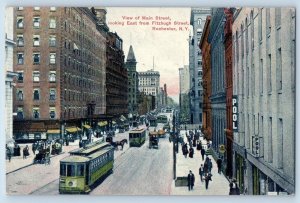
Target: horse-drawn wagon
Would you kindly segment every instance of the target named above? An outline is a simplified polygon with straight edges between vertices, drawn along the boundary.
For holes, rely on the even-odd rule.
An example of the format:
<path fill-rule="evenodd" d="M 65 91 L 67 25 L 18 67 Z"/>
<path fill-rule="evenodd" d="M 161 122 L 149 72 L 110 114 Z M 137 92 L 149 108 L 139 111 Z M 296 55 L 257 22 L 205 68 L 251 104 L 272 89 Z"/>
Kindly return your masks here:
<path fill-rule="evenodd" d="M 158 133 L 156 132 L 149 132 L 149 149 L 153 148 L 157 148 L 158 150 L 158 141 L 159 143 Z"/>

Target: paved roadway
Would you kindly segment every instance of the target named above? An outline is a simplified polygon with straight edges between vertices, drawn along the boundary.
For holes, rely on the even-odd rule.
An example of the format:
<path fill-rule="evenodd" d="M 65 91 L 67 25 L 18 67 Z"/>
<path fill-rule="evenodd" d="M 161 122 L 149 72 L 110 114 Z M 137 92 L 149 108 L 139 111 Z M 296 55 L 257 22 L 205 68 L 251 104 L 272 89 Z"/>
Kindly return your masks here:
<path fill-rule="evenodd" d="M 124 151 L 115 159 L 114 168 L 114 172 L 109 176 L 97 187 L 89 194 L 94 195 L 167 195 L 171 194 L 172 174 L 172 145 L 169 143 L 168 138 L 161 138 L 159 144 L 159 149 L 148 149 L 148 139 L 143 146 L 139 148 L 130 148 Z M 58 179 L 37 190 L 33 194 L 44 195 L 58 194 Z"/>

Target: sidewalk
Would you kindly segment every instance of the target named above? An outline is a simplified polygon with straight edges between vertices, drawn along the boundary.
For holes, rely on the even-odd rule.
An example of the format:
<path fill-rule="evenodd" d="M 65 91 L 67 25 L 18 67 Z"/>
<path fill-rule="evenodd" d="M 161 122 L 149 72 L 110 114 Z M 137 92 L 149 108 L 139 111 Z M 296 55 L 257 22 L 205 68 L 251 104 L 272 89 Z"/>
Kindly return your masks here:
<path fill-rule="evenodd" d="M 181 146 L 180 144 L 178 153 L 176 155 L 176 177 L 187 176 L 191 169 L 195 176 L 195 182 L 193 191 L 189 191 L 187 186 L 185 187 L 175 187 L 175 180 L 172 181 L 171 191 L 171 195 L 229 195 L 229 183 L 223 174 L 218 174 L 217 169 L 217 165 L 215 161 L 212 156 L 208 156 L 212 161 L 213 165 L 212 172 L 212 182 L 210 180 L 207 191 L 205 188 L 205 181 L 201 182 L 199 174 L 199 168 L 201 164 L 204 164 L 204 161 L 202 161 L 201 153 L 194 147 L 194 158 L 184 157 L 181 150 Z M 184 135 L 184 141 L 187 142 L 187 140 Z M 181 134 L 185 133 L 184 129 Z"/>
<path fill-rule="evenodd" d="M 24 144 L 20 144 L 21 152 L 21 156 L 16 156 L 11 158 L 11 162 L 10 163 L 7 159 L 6 162 L 6 173 L 10 173 L 11 172 L 25 167 L 33 164 L 33 160 L 35 156 L 32 151 L 32 144 Z M 70 146 L 63 146 L 63 152 L 61 153 L 67 153 L 70 151 L 79 147 L 79 141 L 77 140 L 74 142 L 72 142 L 68 145 Z M 25 159 L 23 159 L 23 148 L 27 145 L 28 145 L 29 149 L 29 153 L 30 155 Z M 55 156 L 57 155 L 51 155 L 51 158 Z"/>

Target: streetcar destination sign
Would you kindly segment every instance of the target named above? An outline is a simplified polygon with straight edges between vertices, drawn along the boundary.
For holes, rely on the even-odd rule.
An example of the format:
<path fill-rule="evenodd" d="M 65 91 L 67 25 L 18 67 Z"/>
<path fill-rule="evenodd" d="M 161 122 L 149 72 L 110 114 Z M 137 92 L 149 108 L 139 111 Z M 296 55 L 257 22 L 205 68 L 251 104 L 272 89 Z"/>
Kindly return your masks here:
<path fill-rule="evenodd" d="M 232 100 L 232 106 L 233 110 L 232 108 L 233 118 L 232 116 L 233 122 L 233 130 L 234 132 L 238 132 L 238 102 L 237 95 L 233 95 Z"/>

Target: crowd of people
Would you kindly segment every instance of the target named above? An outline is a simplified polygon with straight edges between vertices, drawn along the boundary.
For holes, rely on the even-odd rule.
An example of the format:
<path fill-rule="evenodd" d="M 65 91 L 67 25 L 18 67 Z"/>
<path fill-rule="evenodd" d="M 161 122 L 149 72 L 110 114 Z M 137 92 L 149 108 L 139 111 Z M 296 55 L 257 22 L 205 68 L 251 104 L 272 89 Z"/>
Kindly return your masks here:
<path fill-rule="evenodd" d="M 201 154 L 202 164 L 200 159 L 199 161 L 200 163 L 199 171 L 199 175 L 201 182 L 205 184 L 205 189 L 208 190 L 210 181 L 212 181 L 213 177 L 212 171 L 213 165 L 211 158 L 206 154 L 206 150 L 210 149 L 210 142 L 207 142 L 207 148 L 204 146 L 206 143 L 199 140 L 200 134 L 201 132 L 196 130 L 194 131 L 189 130 L 191 131 L 186 131 L 186 133 L 187 143 L 182 142 L 182 152 L 185 158 L 189 157 L 190 158 L 194 158 L 194 151 L 193 147 L 195 147 L 197 151 Z M 230 180 L 229 189 L 229 195 L 238 195 L 241 193 L 240 192 L 237 181 L 234 178 L 231 182 Z M 195 176 L 192 171 L 193 170 L 190 170 L 187 177 L 188 189 L 189 191 L 194 189 L 193 188 L 195 183 Z M 223 158 L 219 157 L 216 161 L 217 164 L 218 174 L 222 174 L 222 159 Z"/>

